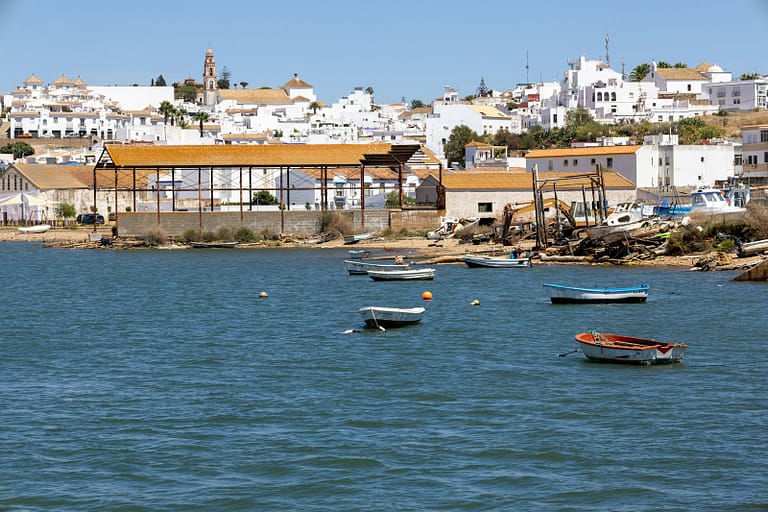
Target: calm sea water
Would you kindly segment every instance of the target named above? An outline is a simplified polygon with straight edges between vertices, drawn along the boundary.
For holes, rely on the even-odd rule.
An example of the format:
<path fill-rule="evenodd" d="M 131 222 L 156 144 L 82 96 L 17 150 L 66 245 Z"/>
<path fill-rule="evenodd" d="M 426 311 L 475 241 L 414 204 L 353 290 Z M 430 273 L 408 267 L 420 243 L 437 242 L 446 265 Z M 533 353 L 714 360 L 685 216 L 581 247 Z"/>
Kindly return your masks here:
<path fill-rule="evenodd" d="M 730 282 L 735 273 L 696 273 L 673 269 L 548 266 L 507 270 L 439 266 L 435 282 L 378 282 L 344 273 L 345 250 L 82 251 L 47 249 L 35 244 L 0 243 L 4 279 L 0 347 L 0 511 L 111 511 L 390 510 L 747 511 L 768 510 L 768 394 L 766 390 L 768 285 Z M 589 328 L 689 343 L 683 365 L 627 367 L 587 362 L 581 353 L 558 356 L 574 349 L 573 335 Z M 549 304 L 541 285 L 546 282 L 580 285 L 652 285 L 649 302 L 638 305 L 558 306 Z M 429 308 L 421 324 L 402 329 L 364 330 L 356 309 L 368 305 L 411 307 L 424 304 Z M 431 303 L 420 299 L 426 289 L 434 294 Z"/>

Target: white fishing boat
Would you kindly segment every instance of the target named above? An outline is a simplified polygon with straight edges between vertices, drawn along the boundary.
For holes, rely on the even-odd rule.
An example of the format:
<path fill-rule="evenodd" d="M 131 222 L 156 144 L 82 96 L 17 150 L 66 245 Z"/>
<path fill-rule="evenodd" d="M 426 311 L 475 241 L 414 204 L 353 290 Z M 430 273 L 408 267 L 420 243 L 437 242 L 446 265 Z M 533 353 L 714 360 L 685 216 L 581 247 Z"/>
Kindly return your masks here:
<path fill-rule="evenodd" d="M 435 268 L 420 268 L 418 269 L 394 270 L 370 270 L 366 272 L 372 280 L 379 281 L 412 280 L 433 280 L 435 276 Z"/>
<path fill-rule="evenodd" d="M 52 226 L 48 224 L 40 224 L 38 225 L 34 225 L 30 226 L 20 227 L 16 230 L 22 233 L 42 233 L 46 232 L 51 229 Z"/>
<path fill-rule="evenodd" d="M 607 216 L 605 220 L 598 225 L 587 228 L 587 233 L 590 238 L 595 239 L 604 238 L 610 235 L 626 233 L 645 227 L 649 224 L 649 216 L 645 214 L 645 206 L 641 203 L 632 202 L 634 203 L 624 203 L 617 206 L 613 213 Z"/>
<path fill-rule="evenodd" d="M 368 306 L 358 310 L 367 326 L 376 328 L 387 327 L 394 327 L 418 323 L 421 321 L 425 308 L 421 307 L 409 308 L 401 308 Z"/>
<path fill-rule="evenodd" d="M 363 233 L 351 235 L 344 236 L 344 244 L 348 245 L 351 244 L 355 244 L 361 241 L 368 240 L 374 237 L 376 233 L 371 232 Z"/>
<path fill-rule="evenodd" d="M 556 284 L 547 283 L 542 286 L 549 292 L 551 302 L 555 304 L 598 303 L 637 303 L 646 302 L 650 287 L 646 284 L 642 284 L 632 287 L 616 287 L 590 288 L 574 287 Z"/>
<path fill-rule="evenodd" d="M 467 266 L 471 268 L 479 268 L 483 267 L 490 268 L 522 268 L 531 267 L 531 257 L 520 258 L 500 257 L 492 257 L 481 255 L 474 255 L 468 254 L 462 256 L 462 259 Z"/>
<path fill-rule="evenodd" d="M 681 362 L 687 345 L 683 343 L 674 343 L 614 334 L 591 332 L 580 333 L 575 336 L 579 348 L 588 359 L 604 362 L 636 364 L 641 365 Z"/>
<path fill-rule="evenodd" d="M 395 264 L 375 263 L 363 261 L 359 259 L 349 259 L 344 261 L 344 267 L 350 275 L 366 275 L 369 270 L 389 270 L 396 271 L 407 270 L 409 267 L 405 264 Z"/>
<path fill-rule="evenodd" d="M 713 214 L 732 214 L 745 212 L 746 208 L 734 205 L 728 202 L 725 196 L 721 190 L 715 189 L 700 189 L 691 193 L 691 205 L 690 214 L 698 213 Z"/>

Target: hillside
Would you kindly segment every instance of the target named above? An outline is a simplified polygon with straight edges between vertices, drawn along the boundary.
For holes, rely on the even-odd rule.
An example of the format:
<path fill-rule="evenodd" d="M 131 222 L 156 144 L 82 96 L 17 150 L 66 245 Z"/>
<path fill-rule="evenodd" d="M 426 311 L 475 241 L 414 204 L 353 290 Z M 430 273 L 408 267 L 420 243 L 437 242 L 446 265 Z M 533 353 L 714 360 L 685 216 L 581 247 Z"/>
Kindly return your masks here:
<path fill-rule="evenodd" d="M 725 128 L 727 137 L 741 139 L 741 129 L 743 126 L 762 125 L 768 125 L 768 111 L 762 110 L 757 112 L 731 113 L 723 117 L 714 115 L 712 116 L 705 116 L 701 118 L 708 124 L 713 125 L 721 126 Z"/>

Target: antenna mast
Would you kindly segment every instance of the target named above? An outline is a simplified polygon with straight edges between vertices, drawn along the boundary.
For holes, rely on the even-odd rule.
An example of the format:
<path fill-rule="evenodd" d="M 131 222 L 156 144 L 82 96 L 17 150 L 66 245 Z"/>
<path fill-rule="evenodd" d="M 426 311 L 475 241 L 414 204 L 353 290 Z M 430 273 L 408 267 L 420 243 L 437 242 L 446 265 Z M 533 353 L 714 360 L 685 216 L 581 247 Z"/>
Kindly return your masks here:
<path fill-rule="evenodd" d="M 610 35 L 606 34 L 605 39 L 606 59 L 606 63 L 610 68 L 609 48 L 609 36 Z"/>
<path fill-rule="evenodd" d="M 528 55 L 528 51 L 526 51 L 526 63 L 525 67 L 526 73 L 526 84 L 529 84 L 529 66 Z"/>

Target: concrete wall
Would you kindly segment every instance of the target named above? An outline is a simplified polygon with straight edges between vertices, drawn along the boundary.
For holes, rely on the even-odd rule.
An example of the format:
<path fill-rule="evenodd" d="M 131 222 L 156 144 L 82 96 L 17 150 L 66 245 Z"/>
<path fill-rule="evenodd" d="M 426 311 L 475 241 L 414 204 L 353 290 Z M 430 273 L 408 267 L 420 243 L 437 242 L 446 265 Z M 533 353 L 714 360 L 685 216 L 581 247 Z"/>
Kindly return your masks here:
<path fill-rule="evenodd" d="M 327 212 L 313 211 L 255 212 L 249 211 L 239 212 L 161 212 L 158 217 L 157 212 L 120 212 L 117 221 L 118 231 L 121 236 L 140 236 L 159 228 L 168 235 L 178 237 L 188 230 L 197 230 L 215 232 L 222 227 L 235 231 L 243 226 L 249 228 L 255 233 L 266 231 L 301 236 L 306 236 L 321 232 L 323 215 L 336 214 L 346 217 L 352 224 L 354 233 L 373 231 L 378 232 L 390 227 L 396 232 L 405 229 L 411 231 L 439 228 L 439 219 L 443 212 L 432 210 L 403 211 L 402 210 L 365 210 L 363 223 L 363 212 L 359 210 L 343 210 Z"/>

